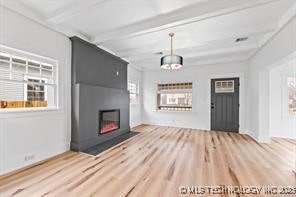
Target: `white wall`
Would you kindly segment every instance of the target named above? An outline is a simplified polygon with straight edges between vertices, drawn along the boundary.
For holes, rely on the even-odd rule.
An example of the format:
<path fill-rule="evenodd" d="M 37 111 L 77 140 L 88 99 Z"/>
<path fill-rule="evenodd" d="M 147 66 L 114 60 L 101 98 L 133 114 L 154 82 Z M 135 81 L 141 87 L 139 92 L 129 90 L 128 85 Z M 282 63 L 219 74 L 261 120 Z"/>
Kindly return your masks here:
<path fill-rule="evenodd" d="M 275 137 L 296 138 L 296 115 L 289 114 L 288 109 L 288 98 L 287 81 L 287 77 L 296 76 L 296 59 L 285 64 L 275 68 L 270 71 L 270 111 L 269 109 L 270 114 L 269 119 L 270 127 L 269 125 L 270 131 L 270 136 Z"/>
<path fill-rule="evenodd" d="M 59 64 L 59 100 L 60 110 L 37 112 L 17 112 L 19 113 L 0 112 L 0 175 L 16 169 L 47 158 L 63 152 L 69 150 L 71 122 L 71 99 L 70 95 L 71 86 L 70 82 L 71 64 L 71 45 L 70 40 L 66 37 L 13 12 L 0 6 L 0 44 L 1 44 L 28 52 L 58 60 Z M 25 156 L 34 156 L 33 160 L 25 161 Z"/>
<path fill-rule="evenodd" d="M 249 62 L 248 81 L 248 90 L 247 94 L 248 106 L 248 119 L 249 131 L 253 133 L 253 136 L 257 138 L 260 142 L 269 142 L 270 140 L 269 125 L 270 127 L 269 120 L 269 75 L 270 69 L 277 65 L 278 66 L 280 62 L 292 56 L 296 53 L 296 19 L 295 17 L 287 24 L 270 40 L 251 58 Z"/>
<path fill-rule="evenodd" d="M 130 126 L 133 127 L 142 124 L 142 71 L 139 70 L 131 65 L 128 65 L 128 80 L 131 81 L 137 82 L 139 85 L 139 104 L 131 104 L 130 107 Z"/>
<path fill-rule="evenodd" d="M 236 77 L 240 77 L 241 86 L 240 87 L 240 105 L 241 103 L 240 112 L 240 132 L 244 133 L 246 129 L 245 118 L 246 120 L 245 91 L 245 80 L 244 78 L 247 67 L 247 63 L 243 62 L 236 62 L 232 63 L 200 66 L 186 68 L 186 66 L 180 70 L 172 71 L 161 70 L 147 71 L 143 72 L 143 123 L 151 124 L 175 126 L 202 129 L 210 129 L 210 79 L 213 78 Z M 158 83 L 173 83 L 176 82 L 193 82 L 193 112 L 163 112 L 157 111 L 157 103 L 156 96 Z"/>

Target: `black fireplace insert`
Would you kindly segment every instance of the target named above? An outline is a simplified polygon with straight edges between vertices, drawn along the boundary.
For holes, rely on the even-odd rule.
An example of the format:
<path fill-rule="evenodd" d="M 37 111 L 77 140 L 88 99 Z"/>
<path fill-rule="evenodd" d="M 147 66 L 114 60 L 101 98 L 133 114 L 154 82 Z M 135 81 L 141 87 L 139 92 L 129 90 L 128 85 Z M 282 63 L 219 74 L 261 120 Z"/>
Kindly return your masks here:
<path fill-rule="evenodd" d="M 109 110 L 100 110 L 99 113 L 99 134 L 104 134 L 113 131 L 118 130 L 120 127 L 120 110 L 118 109 L 113 109 Z"/>

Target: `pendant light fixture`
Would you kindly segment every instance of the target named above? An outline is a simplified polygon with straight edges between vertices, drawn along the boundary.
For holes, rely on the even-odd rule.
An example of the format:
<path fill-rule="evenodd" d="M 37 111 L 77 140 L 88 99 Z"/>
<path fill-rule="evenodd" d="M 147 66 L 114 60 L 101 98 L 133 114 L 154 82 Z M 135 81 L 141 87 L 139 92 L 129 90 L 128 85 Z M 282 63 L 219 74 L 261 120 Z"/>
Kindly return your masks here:
<path fill-rule="evenodd" d="M 171 40 L 171 51 L 170 55 L 163 56 L 161 59 L 161 66 L 159 66 L 163 69 L 172 70 L 176 69 L 180 69 L 183 65 L 183 57 L 178 55 L 174 55 L 173 52 L 173 39 L 174 33 L 170 33 L 169 35 Z"/>

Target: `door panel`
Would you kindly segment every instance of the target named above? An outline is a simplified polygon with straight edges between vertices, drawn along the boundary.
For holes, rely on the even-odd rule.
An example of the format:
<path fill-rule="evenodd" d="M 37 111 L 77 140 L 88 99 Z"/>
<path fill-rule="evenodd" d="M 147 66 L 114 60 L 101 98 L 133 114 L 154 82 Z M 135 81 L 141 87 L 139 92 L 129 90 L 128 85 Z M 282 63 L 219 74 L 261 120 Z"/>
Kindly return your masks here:
<path fill-rule="evenodd" d="M 239 128 L 239 78 L 224 78 L 222 79 L 212 79 L 211 82 L 211 130 L 218 130 L 223 131 L 238 132 Z"/>

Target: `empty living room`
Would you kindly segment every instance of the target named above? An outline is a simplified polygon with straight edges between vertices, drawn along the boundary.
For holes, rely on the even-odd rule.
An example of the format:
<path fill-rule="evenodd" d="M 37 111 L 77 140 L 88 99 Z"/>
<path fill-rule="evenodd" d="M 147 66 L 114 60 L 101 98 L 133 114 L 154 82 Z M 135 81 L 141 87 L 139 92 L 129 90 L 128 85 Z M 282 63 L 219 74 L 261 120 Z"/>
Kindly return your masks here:
<path fill-rule="evenodd" d="M 0 197 L 160 197 L 187 196 L 210 197 L 296 197 L 296 0 L 0 0 Z"/>

